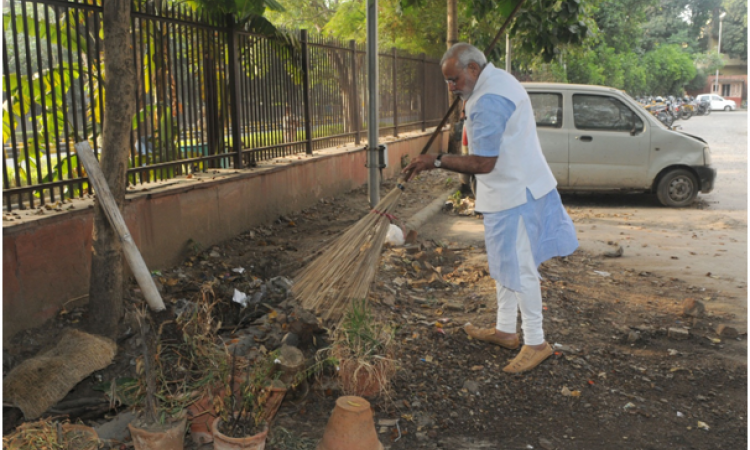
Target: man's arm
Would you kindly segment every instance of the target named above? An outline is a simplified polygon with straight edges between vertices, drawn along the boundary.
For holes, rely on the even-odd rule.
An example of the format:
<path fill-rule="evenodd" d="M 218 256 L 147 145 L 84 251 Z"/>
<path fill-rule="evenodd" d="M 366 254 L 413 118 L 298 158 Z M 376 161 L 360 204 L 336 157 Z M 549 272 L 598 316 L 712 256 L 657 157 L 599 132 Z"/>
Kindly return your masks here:
<path fill-rule="evenodd" d="M 441 168 L 456 172 L 468 174 L 485 174 L 491 172 L 494 168 L 497 157 L 485 157 L 473 155 L 464 155 L 444 154 L 441 158 Z M 408 181 L 421 172 L 436 169 L 434 163 L 436 159 L 435 155 L 426 154 L 419 155 L 405 168 L 401 172 L 405 174 L 413 170 L 406 181 Z"/>
<path fill-rule="evenodd" d="M 465 174 L 486 174 L 491 172 L 495 167 L 506 126 L 515 109 L 515 105 L 507 98 L 493 94 L 483 95 L 478 101 L 475 110 L 471 115 L 473 135 L 471 155 L 463 155 L 445 154 L 441 159 L 441 168 Z M 415 158 L 411 164 L 401 172 L 406 173 L 413 169 L 407 181 L 422 171 L 434 169 L 435 155 L 420 155 Z"/>

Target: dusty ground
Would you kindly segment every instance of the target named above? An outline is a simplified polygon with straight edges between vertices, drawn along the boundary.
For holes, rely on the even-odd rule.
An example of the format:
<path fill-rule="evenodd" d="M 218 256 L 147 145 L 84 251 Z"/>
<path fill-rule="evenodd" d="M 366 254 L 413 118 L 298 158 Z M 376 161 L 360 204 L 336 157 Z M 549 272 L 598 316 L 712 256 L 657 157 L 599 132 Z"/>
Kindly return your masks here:
<path fill-rule="evenodd" d="M 695 286 L 723 292 L 722 299 L 712 303 L 712 309 L 736 315 L 734 325 L 743 330 L 747 330 L 747 247 L 748 170 L 747 111 L 736 111 L 731 113 L 723 112 L 676 122 L 684 132 L 704 138 L 711 148 L 713 165 L 718 172 L 714 190 L 708 194 L 700 194 L 696 203 L 688 208 L 675 209 L 661 207 L 653 195 L 565 195 L 564 201 L 576 223 L 582 249 L 595 255 L 611 250 L 610 242 L 624 247 L 623 257 L 612 260 L 618 267 L 649 271 L 657 271 L 663 275 L 680 278 Z"/>
<path fill-rule="evenodd" d="M 548 262 L 542 268 L 547 338 L 558 348 L 554 356 L 527 375 L 508 376 L 500 370 L 515 352 L 467 339 L 460 326 L 467 321 L 489 326 L 494 320 L 494 283 L 487 275 L 482 241 L 470 229 L 481 225 L 479 218 L 442 213 L 421 231 L 417 249 L 392 248 L 385 251 L 371 297 L 375 315 L 396 327 L 398 372 L 393 382 L 391 399 L 373 399 L 376 420 L 399 419 L 398 426 L 379 427 L 381 443 L 391 449 L 442 448 L 458 449 L 501 448 L 584 449 L 722 449 L 747 447 L 747 366 L 740 356 L 747 335 L 732 339 L 715 336 L 714 326 L 733 320 L 729 313 L 713 311 L 711 304 L 725 300 L 724 294 L 651 271 L 639 271 L 616 265 L 596 254 L 579 251 L 567 258 Z M 230 301 L 235 288 L 252 295 L 253 280 L 292 275 L 317 249 L 368 212 L 364 188 L 340 198 L 322 200 L 317 206 L 245 233 L 221 245 L 203 249 L 180 266 L 161 270 L 162 295 L 171 304 L 197 298 L 199 285 L 208 280 L 219 280 L 216 291 L 225 304 L 224 319 L 230 326 L 248 315 Z M 312 449 L 322 433 L 338 392 L 324 389 L 301 395 L 289 393 L 276 421 L 269 449 Z M 88 313 L 82 308 L 60 316 L 54 323 L 19 334 L 4 350 L 4 372 L 53 342 L 62 326 L 79 326 Z M 259 333 L 269 351 L 279 344 L 292 303 L 278 296 L 267 296 L 251 307 L 257 325 L 241 325 L 239 329 Z M 455 182 L 446 174 L 430 174 L 411 184 L 396 215 L 406 219 Z M 134 340 L 123 335 L 116 364 L 84 380 L 68 398 L 91 396 L 93 383 L 129 373 L 136 350 Z M 695 321 L 681 316 L 681 304 L 687 297 L 705 302 L 707 315 Z M 690 327 L 688 340 L 675 340 L 667 335 L 667 327 Z M 114 413 L 93 412 L 84 416 L 89 423 L 101 423 Z M 4 409 L 6 432 L 15 424 L 13 409 Z M 131 286 L 130 297 L 136 302 L 140 296 Z M 241 275 L 231 269 L 246 268 Z M 259 345 L 247 350 L 257 354 Z"/>

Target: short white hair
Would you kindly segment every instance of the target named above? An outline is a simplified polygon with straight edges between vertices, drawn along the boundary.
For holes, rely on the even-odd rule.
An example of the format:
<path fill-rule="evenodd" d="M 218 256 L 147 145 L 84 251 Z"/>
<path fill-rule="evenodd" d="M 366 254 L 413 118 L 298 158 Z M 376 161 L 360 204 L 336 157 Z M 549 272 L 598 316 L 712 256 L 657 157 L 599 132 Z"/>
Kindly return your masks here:
<path fill-rule="evenodd" d="M 448 59 L 456 59 L 458 68 L 463 69 L 467 67 L 472 62 L 476 63 L 482 68 L 487 64 L 487 60 L 484 54 L 477 48 L 470 44 L 461 42 L 455 44 L 445 53 L 440 62 L 441 67 Z"/>

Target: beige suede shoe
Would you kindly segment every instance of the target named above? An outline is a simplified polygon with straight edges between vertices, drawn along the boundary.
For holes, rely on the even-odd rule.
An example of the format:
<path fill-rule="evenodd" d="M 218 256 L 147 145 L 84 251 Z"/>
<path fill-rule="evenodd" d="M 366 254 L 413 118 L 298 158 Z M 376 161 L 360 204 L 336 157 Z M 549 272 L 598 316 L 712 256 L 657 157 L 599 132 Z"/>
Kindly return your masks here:
<path fill-rule="evenodd" d="M 541 350 L 536 350 L 524 344 L 519 354 L 502 370 L 507 373 L 521 373 L 533 369 L 554 353 L 549 343 L 545 343 L 546 347 Z"/>
<path fill-rule="evenodd" d="M 473 338 L 478 340 L 487 342 L 509 349 L 517 349 L 520 344 L 518 337 L 505 339 L 496 336 L 494 327 L 485 329 L 477 327 L 468 322 L 464 327 L 464 331 Z"/>

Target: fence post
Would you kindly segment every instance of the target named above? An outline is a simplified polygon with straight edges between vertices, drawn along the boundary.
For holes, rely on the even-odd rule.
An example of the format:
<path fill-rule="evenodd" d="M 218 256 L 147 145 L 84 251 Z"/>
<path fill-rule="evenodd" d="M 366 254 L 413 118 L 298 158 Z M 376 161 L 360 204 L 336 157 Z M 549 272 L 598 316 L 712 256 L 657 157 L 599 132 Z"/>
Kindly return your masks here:
<path fill-rule="evenodd" d="M 421 53 L 420 57 L 422 64 L 422 72 L 421 95 L 421 106 L 420 104 L 421 112 L 421 131 L 425 132 L 426 128 L 426 86 L 427 82 L 426 65 L 426 60 L 425 53 Z"/>
<path fill-rule="evenodd" d="M 239 91 L 238 61 L 237 42 L 237 36 L 235 33 L 235 25 L 233 15 L 227 14 L 227 24 L 228 47 L 229 93 L 230 103 L 232 148 L 234 155 L 234 165 L 235 169 L 243 169 L 243 163 L 242 152 L 240 111 L 239 104 L 240 100 Z"/>
<path fill-rule="evenodd" d="M 309 57 L 308 34 L 307 29 L 302 29 L 300 37 L 302 48 L 303 83 L 303 105 L 305 120 L 306 148 L 306 154 L 311 155 L 312 153 L 312 131 L 311 116 L 310 93 L 310 89 L 309 70 L 310 66 Z"/>
<path fill-rule="evenodd" d="M 394 46 L 392 49 L 393 65 L 392 75 L 393 91 L 393 111 L 394 131 L 393 136 L 398 138 L 398 100 L 397 77 L 397 50 Z"/>
<path fill-rule="evenodd" d="M 350 40 L 349 46 L 352 53 L 352 62 L 351 66 L 352 78 L 352 94 L 354 112 L 353 116 L 355 136 L 355 145 L 359 145 L 361 142 L 360 133 L 361 135 L 361 124 L 358 94 L 357 71 L 357 57 L 355 40 Z"/>

